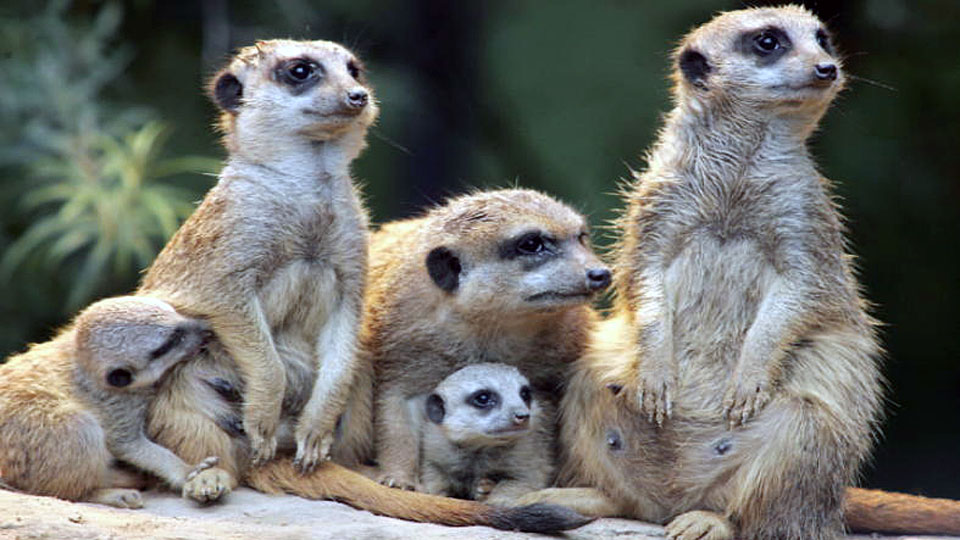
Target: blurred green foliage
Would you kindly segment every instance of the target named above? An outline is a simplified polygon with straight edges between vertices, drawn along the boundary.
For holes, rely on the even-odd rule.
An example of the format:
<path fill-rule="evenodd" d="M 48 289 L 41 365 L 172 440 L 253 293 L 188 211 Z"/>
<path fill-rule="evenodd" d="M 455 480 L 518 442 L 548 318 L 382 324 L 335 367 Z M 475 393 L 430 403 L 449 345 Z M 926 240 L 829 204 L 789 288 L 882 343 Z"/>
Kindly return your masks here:
<path fill-rule="evenodd" d="M 216 159 L 197 157 L 164 158 L 160 156 L 170 130 L 141 107 L 106 107 L 99 99 L 102 89 L 122 75 L 131 55 L 129 49 L 112 44 L 123 13 L 117 3 L 106 3 L 87 21 L 67 23 L 68 2 L 58 0 L 28 20 L 0 19 L 0 48 L 17 51 L 18 56 L 3 62 L 0 73 L 1 123 L 4 135 L 0 164 L 4 173 L 22 178 L 10 183 L 5 195 L 16 200 L 15 218 L 23 219 L 23 228 L 0 257 L 0 281 L 11 283 L 52 276 L 69 283 L 64 301 L 57 307 L 71 313 L 91 301 L 112 277 L 134 275 L 148 264 L 184 218 L 191 213 L 196 193 L 159 181 L 168 176 L 197 171 L 215 172 L 220 166 Z"/>
<path fill-rule="evenodd" d="M 284 0 L 273 2 L 137 0 L 118 5 L 79 1 L 68 6 L 13 0 L 0 7 L 0 246 L 5 252 L 42 218 L 60 211 L 57 200 L 30 212 L 22 195 L 51 179 L 32 168 L 37 155 L 56 156 L 54 139 L 27 126 L 66 115 L 54 131 L 107 133 L 121 148 L 126 135 L 146 129 L 151 110 L 178 134 L 147 153 L 160 159 L 144 167 L 143 186 L 173 186 L 190 192 L 196 201 L 210 185 L 209 177 L 178 174 L 158 183 L 163 156 L 222 155 L 210 126 L 215 113 L 201 92 L 204 82 L 236 47 L 271 36 L 343 41 L 366 60 L 383 115 L 354 171 L 363 183 L 375 222 L 410 215 L 428 203 L 471 188 L 519 184 L 552 192 L 587 213 L 595 226 L 611 218 L 621 203 L 614 194 L 617 180 L 643 164 L 642 154 L 655 137 L 660 115 L 669 109 L 669 54 L 680 36 L 718 11 L 745 7 L 737 0 L 679 0 L 674 2 L 495 0 L 468 3 L 445 0 Z M 810 147 L 825 174 L 836 181 L 867 296 L 875 303 L 889 357 L 890 413 L 867 485 L 960 498 L 960 298 L 960 106 L 960 62 L 952 45 L 960 39 L 960 2 L 953 0 L 819 0 L 806 3 L 834 30 L 849 73 L 896 88 L 892 91 L 853 79 L 826 118 Z M 50 258 L 54 243 L 45 243 L 34 268 L 0 284 L 0 353 L 21 349 L 27 341 L 44 339 L 67 315 L 62 308 L 80 271 L 82 257 Z M 95 295 L 124 293 L 134 287 L 144 260 L 129 252 L 129 273 L 106 272 Z M 137 228 L 162 230 L 152 203 L 140 202 L 146 212 Z M 60 20 L 48 29 L 18 21 L 47 16 Z M 14 78 L 7 76 L 16 64 L 24 69 Z"/>

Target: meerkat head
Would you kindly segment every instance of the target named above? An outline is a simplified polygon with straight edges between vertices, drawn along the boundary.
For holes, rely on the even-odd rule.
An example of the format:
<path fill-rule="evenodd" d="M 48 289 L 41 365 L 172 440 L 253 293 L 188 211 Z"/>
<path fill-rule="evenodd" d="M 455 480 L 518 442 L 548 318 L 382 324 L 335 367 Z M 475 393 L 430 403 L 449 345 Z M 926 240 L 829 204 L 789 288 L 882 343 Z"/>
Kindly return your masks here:
<path fill-rule="evenodd" d="M 429 225 L 426 229 L 427 248 L 424 268 L 440 294 L 462 313 L 502 315 L 555 309 L 585 304 L 610 284 L 611 273 L 593 252 L 586 220 L 581 214 L 550 197 L 532 190 L 510 189 L 477 193 L 456 199 L 428 214 Z"/>
<path fill-rule="evenodd" d="M 458 445 L 486 446 L 507 444 L 528 432 L 535 421 L 538 410 L 528 380 L 514 367 L 503 364 L 484 363 L 466 366 L 444 379 L 427 398 L 425 408 L 426 418 L 441 429 L 446 439 Z"/>
<path fill-rule="evenodd" d="M 213 336 L 206 322 L 181 316 L 171 306 L 157 299 L 127 296 L 107 299 L 94 303 L 78 315 L 74 324 L 77 368 L 84 370 L 97 387 L 110 390 L 132 391 L 153 385 L 175 364 L 194 355 Z"/>
<path fill-rule="evenodd" d="M 227 66 L 212 79 L 209 94 L 221 111 L 220 127 L 226 134 L 226 143 L 231 152 L 242 146 L 276 144 L 277 138 L 288 134 L 311 141 L 331 141 L 352 133 L 357 141 L 357 153 L 361 150 L 366 129 L 376 120 L 378 109 L 372 89 L 366 80 L 363 64 L 354 54 L 339 44 L 323 41 L 269 40 L 241 49 Z"/>
<path fill-rule="evenodd" d="M 696 108 L 709 107 L 711 103 L 739 102 L 758 109 L 788 112 L 807 109 L 822 113 L 843 85 L 844 79 L 841 64 L 826 28 L 812 13 L 798 6 L 785 6 L 777 8 L 755 8 L 724 13 L 689 33 L 675 53 L 675 90 L 680 101 Z"/>

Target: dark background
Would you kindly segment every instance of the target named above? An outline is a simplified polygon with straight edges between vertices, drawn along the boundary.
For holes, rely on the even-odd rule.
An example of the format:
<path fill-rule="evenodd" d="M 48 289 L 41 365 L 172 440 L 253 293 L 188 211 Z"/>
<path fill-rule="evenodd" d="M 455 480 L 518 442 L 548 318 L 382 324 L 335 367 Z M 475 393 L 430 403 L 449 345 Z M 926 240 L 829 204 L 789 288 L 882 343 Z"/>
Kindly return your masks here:
<path fill-rule="evenodd" d="M 224 156 L 210 127 L 215 113 L 201 92 L 204 82 L 235 48 L 259 38 L 285 37 L 335 40 L 355 49 L 367 64 L 383 113 L 354 172 L 364 183 L 374 222 L 410 215 L 426 205 L 475 187 L 526 186 L 553 193 L 588 214 L 595 227 L 610 219 L 620 203 L 614 192 L 617 180 L 643 165 L 642 155 L 655 136 L 660 117 L 668 108 L 669 51 L 684 33 L 718 11 L 746 7 L 742 2 L 686 0 L 668 2 L 524 1 L 453 2 L 445 0 L 388 1 L 356 0 L 251 2 L 138 0 L 119 4 L 92 2 L 6 2 L 0 11 L 0 247 L 7 250 L 57 206 L 24 207 L 30 190 L 51 181 L 51 174 L 36 172 L 46 135 L 28 131 L 28 121 L 54 104 L 17 105 L 52 89 L 44 70 L 84 51 L 67 41 L 49 46 L 47 57 L 37 52 L 49 44 L 40 39 L 10 38 L 39 17 L 56 18 L 69 30 L 89 28 L 106 9 L 116 9 L 117 25 L 101 37 L 103 61 L 91 61 L 56 91 L 96 110 L 103 131 L 117 118 L 159 118 L 173 129 L 161 156 L 205 155 L 219 159 Z M 865 485 L 960 499 L 960 273 L 958 269 L 958 234 L 960 230 L 960 115 L 956 97 L 960 94 L 960 1 L 863 0 L 806 2 L 831 28 L 851 74 L 880 83 L 851 80 L 810 144 L 825 175 L 836 180 L 865 291 L 883 327 L 890 406 L 881 441 L 864 481 Z M 46 338 L 82 304 L 67 301 L 85 245 L 55 261 L 34 256 L 0 281 L 0 352 L 4 355 Z M 143 263 L 97 267 L 91 291 L 81 301 L 132 290 Z M 116 72 L 86 96 L 68 82 L 101 64 L 114 66 Z M 213 177 L 181 173 L 164 181 L 188 190 L 195 202 L 213 183 Z M 162 245 L 162 235 L 149 245 L 154 251 Z"/>

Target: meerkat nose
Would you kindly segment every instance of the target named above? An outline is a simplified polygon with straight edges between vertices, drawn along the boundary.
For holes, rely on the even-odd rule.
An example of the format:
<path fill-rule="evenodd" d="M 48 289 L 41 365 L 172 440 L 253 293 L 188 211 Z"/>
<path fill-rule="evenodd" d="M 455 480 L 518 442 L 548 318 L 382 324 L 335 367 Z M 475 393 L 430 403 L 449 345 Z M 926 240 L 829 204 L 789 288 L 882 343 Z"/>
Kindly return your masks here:
<path fill-rule="evenodd" d="M 522 425 L 528 422 L 530 416 L 529 412 L 515 412 L 513 420 L 514 424 L 518 425 Z"/>
<path fill-rule="evenodd" d="M 830 63 L 822 63 L 816 65 L 815 68 L 816 77 L 821 80 L 837 80 L 837 65 Z"/>
<path fill-rule="evenodd" d="M 591 291 L 596 291 L 604 289 L 610 285 L 611 279 L 611 272 L 605 268 L 600 268 L 598 269 L 591 269 L 587 271 L 588 286 Z"/>
<path fill-rule="evenodd" d="M 368 103 L 368 95 L 367 91 L 360 89 L 356 89 L 350 91 L 347 95 L 347 105 L 352 108 L 361 109 Z"/>

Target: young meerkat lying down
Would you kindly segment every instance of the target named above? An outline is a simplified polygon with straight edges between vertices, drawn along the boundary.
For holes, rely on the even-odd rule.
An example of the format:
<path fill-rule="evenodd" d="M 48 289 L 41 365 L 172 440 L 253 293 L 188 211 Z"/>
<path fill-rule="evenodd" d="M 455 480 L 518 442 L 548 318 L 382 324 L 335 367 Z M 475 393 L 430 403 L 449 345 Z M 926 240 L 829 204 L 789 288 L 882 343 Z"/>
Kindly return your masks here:
<path fill-rule="evenodd" d="M 145 434 L 146 408 L 155 394 L 156 384 L 173 367 L 196 354 L 211 336 L 207 323 L 179 315 L 171 306 L 155 299 L 135 297 L 117 297 L 96 302 L 78 315 L 73 323 L 51 340 L 10 358 L 0 369 L 0 469 L 5 485 L 30 493 L 129 508 L 143 507 L 138 488 L 145 484 L 144 479 L 117 465 L 116 460 L 152 474 L 183 495 L 202 503 L 213 502 L 228 494 L 235 483 L 227 472 L 215 467 L 218 458 L 212 456 L 191 467 L 170 451 L 148 439 Z"/>
<path fill-rule="evenodd" d="M 420 434 L 421 446 L 420 484 L 425 492 L 504 505 L 512 504 L 521 495 L 546 487 L 552 479 L 553 471 L 552 446 L 553 436 L 552 413 L 544 414 L 544 407 L 552 406 L 535 400 L 529 382 L 516 367 L 503 364 L 482 363 L 465 367 L 448 376 L 430 394 L 411 398 L 408 403 Z"/>

